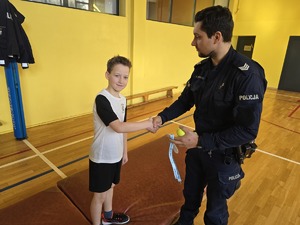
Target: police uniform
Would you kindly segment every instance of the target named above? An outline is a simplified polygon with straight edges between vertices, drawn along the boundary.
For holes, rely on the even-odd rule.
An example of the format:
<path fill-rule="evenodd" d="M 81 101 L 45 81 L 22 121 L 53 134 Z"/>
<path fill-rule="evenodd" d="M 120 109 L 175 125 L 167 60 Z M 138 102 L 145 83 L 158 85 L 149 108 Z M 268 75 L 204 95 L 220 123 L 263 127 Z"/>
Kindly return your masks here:
<path fill-rule="evenodd" d="M 258 131 L 262 109 L 262 103 L 267 83 L 265 77 L 263 68 L 256 62 L 238 53 L 231 47 L 225 57 L 217 66 L 213 66 L 211 59 L 207 58 L 194 66 L 194 70 L 185 88 L 177 100 L 169 107 L 163 110 L 159 115 L 164 123 L 181 115 L 195 106 L 194 117 L 196 131 L 199 136 L 198 148 L 187 149 L 186 160 L 186 174 L 183 193 L 185 198 L 185 202 L 181 209 L 179 222 L 183 225 L 188 225 L 193 224 L 194 217 L 198 214 L 205 186 L 207 185 L 207 205 L 204 220 L 206 225 L 224 225 L 228 223 L 228 213 L 226 200 L 234 194 L 237 185 L 244 175 L 240 165 L 234 156 L 233 149 L 236 147 L 249 142 L 256 138 Z M 230 159 L 226 161 L 225 158 Z"/>

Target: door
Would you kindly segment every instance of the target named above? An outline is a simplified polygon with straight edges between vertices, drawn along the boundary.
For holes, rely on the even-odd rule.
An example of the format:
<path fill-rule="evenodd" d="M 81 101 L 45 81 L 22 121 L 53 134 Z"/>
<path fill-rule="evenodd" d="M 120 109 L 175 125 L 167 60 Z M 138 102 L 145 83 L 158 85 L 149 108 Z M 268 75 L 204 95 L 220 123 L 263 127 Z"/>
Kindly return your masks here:
<path fill-rule="evenodd" d="M 236 50 L 240 53 L 250 58 L 252 58 L 253 51 L 254 47 L 255 40 L 255 36 L 239 36 L 238 38 Z"/>
<path fill-rule="evenodd" d="M 300 92 L 300 65 L 299 61 L 300 55 L 300 37 L 298 36 L 291 36 L 289 40 L 289 42 L 284 62 L 278 88 L 280 90 L 284 90 L 291 91 Z"/>

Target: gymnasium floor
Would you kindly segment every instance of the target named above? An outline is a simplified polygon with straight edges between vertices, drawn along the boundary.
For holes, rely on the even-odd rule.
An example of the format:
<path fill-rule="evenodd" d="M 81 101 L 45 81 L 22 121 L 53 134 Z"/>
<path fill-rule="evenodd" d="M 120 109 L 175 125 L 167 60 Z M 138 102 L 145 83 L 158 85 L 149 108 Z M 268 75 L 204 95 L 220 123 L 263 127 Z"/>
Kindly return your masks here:
<path fill-rule="evenodd" d="M 229 225 L 300 225 L 300 219 L 300 106 L 300 93 L 287 92 L 268 89 L 266 93 L 259 134 L 257 139 L 258 149 L 251 159 L 247 159 L 243 167 L 246 175 L 242 182 L 242 186 L 234 196 L 228 201 L 230 216 Z M 61 179 L 88 168 L 88 154 L 93 136 L 93 123 L 91 114 L 50 124 L 27 129 L 28 139 L 21 141 L 16 141 L 12 133 L 0 135 L 0 209 L 13 204 L 36 193 L 55 185 Z M 192 111 L 183 115 L 175 120 L 165 124 L 155 135 L 146 131 L 136 132 L 128 134 L 128 149 L 132 150 L 167 134 L 175 132 L 179 124 L 194 128 Z M 172 102 L 175 98 L 155 102 L 129 109 L 128 114 L 128 121 L 137 121 L 155 115 Z M 202 224 L 203 210 L 205 206 L 205 200 L 196 221 L 196 225 Z"/>

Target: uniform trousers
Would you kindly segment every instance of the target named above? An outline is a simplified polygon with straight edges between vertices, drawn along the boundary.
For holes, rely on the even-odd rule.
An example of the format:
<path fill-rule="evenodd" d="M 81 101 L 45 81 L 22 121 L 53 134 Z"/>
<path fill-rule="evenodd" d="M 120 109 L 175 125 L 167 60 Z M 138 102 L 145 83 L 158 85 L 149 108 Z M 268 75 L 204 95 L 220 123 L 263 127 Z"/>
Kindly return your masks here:
<path fill-rule="evenodd" d="M 240 165 L 235 159 L 234 155 L 230 155 L 232 158 L 231 162 L 224 162 L 225 156 L 225 152 L 220 150 L 208 151 L 198 148 L 187 149 L 185 160 L 186 166 L 186 173 L 183 193 L 185 201 L 181 208 L 179 222 L 182 225 L 193 225 L 194 219 L 199 212 L 199 208 L 201 205 L 205 187 L 208 187 L 206 189 L 207 203 L 204 218 L 205 225 L 227 225 L 229 215 L 227 205 L 227 199 L 231 197 L 234 193 L 244 175 Z"/>

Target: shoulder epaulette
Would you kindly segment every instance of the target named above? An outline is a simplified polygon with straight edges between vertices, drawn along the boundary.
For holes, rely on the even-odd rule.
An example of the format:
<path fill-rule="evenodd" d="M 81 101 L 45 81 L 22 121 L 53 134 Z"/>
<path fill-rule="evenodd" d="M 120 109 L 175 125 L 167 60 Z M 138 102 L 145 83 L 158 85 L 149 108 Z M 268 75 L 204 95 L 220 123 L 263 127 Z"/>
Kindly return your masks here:
<path fill-rule="evenodd" d="M 256 66 L 251 59 L 241 54 L 238 54 L 238 58 L 237 56 L 233 62 L 233 65 L 245 75 L 250 74 L 255 70 L 257 69 Z"/>

